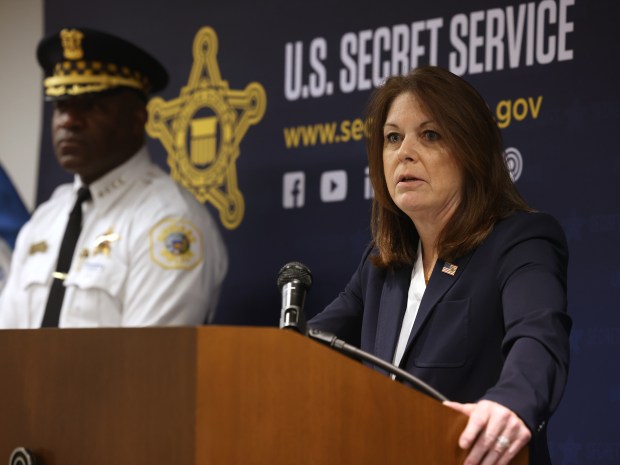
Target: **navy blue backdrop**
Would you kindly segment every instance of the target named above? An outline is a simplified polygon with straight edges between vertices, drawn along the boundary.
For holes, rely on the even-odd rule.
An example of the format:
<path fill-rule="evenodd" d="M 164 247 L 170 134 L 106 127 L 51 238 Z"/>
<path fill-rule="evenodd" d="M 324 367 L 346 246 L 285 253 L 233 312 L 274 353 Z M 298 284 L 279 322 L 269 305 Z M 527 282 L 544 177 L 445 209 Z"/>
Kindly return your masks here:
<path fill-rule="evenodd" d="M 370 90 L 388 74 L 402 72 L 418 64 L 439 64 L 461 74 L 481 92 L 495 112 L 505 139 L 506 156 L 518 188 L 533 207 L 554 214 L 565 228 L 570 246 L 569 311 L 574 320 L 571 374 L 563 403 L 550 424 L 550 448 L 557 465 L 620 464 L 620 369 L 619 255 L 616 244 L 620 230 L 619 188 L 620 160 L 615 139 L 620 121 L 620 93 L 618 89 L 620 4 L 615 0 L 547 0 L 541 1 L 457 0 L 372 2 L 364 0 L 302 2 L 297 0 L 256 2 L 138 1 L 81 2 L 77 0 L 46 0 L 45 29 L 48 33 L 69 25 L 99 28 L 130 39 L 156 55 L 169 69 L 172 80 L 155 107 L 170 120 L 151 124 L 149 146 L 158 163 L 174 172 L 189 171 L 179 179 L 198 195 L 219 221 L 232 260 L 216 322 L 220 324 L 277 325 L 280 299 L 275 277 L 281 265 L 295 259 L 310 266 L 315 280 L 305 306 L 309 316 L 317 312 L 344 287 L 369 239 L 370 196 L 360 118 Z M 45 106 L 38 202 L 47 199 L 57 184 L 70 178 L 56 166 L 49 141 L 49 108 Z M 186 161 L 198 136 L 188 119 L 218 120 L 211 134 L 211 159 Z M 195 41 L 203 55 L 193 55 Z"/>

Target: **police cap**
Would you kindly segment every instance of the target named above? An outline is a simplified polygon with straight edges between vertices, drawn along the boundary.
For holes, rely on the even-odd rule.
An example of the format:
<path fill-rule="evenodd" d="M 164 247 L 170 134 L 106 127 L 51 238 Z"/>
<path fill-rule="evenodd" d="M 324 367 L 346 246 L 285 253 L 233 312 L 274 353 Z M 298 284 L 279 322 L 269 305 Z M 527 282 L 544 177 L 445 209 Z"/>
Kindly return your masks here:
<path fill-rule="evenodd" d="M 125 40 L 107 33 L 85 28 L 66 28 L 40 41 L 37 50 L 37 60 L 45 72 L 44 87 L 46 100 L 58 100 L 80 95 L 109 91 L 118 88 L 128 88 L 137 91 L 146 97 L 163 89 L 168 84 L 168 74 L 162 64 L 144 50 Z"/>

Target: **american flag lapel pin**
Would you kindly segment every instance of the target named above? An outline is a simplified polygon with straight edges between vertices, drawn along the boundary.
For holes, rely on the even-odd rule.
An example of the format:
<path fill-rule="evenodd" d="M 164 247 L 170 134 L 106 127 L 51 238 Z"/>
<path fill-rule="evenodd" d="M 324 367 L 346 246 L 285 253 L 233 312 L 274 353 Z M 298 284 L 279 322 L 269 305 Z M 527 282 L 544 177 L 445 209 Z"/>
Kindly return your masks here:
<path fill-rule="evenodd" d="M 454 276 L 458 268 L 458 266 L 447 262 L 445 262 L 442 268 L 442 272 L 448 274 L 452 276 Z"/>

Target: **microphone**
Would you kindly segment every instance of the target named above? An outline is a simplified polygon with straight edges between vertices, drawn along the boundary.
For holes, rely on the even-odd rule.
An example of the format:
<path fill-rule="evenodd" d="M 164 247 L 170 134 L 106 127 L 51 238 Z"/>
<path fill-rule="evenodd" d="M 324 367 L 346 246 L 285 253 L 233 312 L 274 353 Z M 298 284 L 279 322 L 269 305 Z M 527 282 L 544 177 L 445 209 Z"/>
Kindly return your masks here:
<path fill-rule="evenodd" d="M 304 335 L 307 334 L 305 315 L 303 309 L 306 294 L 312 283 L 312 275 L 309 269 L 303 264 L 299 262 L 289 262 L 280 269 L 277 279 L 277 284 L 281 291 L 282 297 L 282 302 L 280 322 L 280 328 L 289 328 L 297 331 Z"/>
<path fill-rule="evenodd" d="M 418 378 L 403 370 L 371 354 L 346 343 L 330 333 L 312 328 L 307 328 L 303 307 L 306 294 L 312 283 L 312 276 L 310 270 L 303 264 L 299 262 L 289 262 L 281 268 L 278 274 L 277 284 L 282 294 L 282 305 L 279 328 L 284 329 L 293 329 L 302 334 L 329 346 L 335 350 L 359 361 L 364 361 L 372 365 L 377 366 L 392 374 L 395 380 L 406 381 L 417 390 L 440 401 L 448 400 L 445 396 Z"/>

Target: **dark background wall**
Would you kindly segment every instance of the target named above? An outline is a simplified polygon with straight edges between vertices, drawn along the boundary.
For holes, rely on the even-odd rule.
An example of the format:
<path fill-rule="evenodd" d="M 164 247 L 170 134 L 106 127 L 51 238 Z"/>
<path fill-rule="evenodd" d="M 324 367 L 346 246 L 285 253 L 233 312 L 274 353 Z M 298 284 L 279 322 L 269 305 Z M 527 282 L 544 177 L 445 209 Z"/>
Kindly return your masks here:
<path fill-rule="evenodd" d="M 496 0 L 371 2 L 364 0 L 301 2 L 296 0 L 256 2 L 170 1 L 131 2 L 116 0 L 96 3 L 73 0 L 45 1 L 45 29 L 47 33 L 66 26 L 85 26 L 106 30 L 134 41 L 157 56 L 170 69 L 171 83 L 161 96 L 166 102 L 179 97 L 195 62 L 191 49 L 200 28 L 211 27 L 218 39 L 216 66 L 230 90 L 244 91 L 251 82 L 259 83 L 265 91 L 266 112 L 233 144 L 240 152 L 232 162 L 245 210 L 236 228 L 221 227 L 232 260 L 217 319 L 217 324 L 278 325 L 280 295 L 275 283 L 279 267 L 291 260 L 303 261 L 313 271 L 314 283 L 305 305 L 309 316 L 317 312 L 344 287 L 370 237 L 368 223 L 370 208 L 364 147 L 356 128 L 370 91 L 386 73 L 402 72 L 418 64 L 434 63 L 455 70 L 480 90 L 497 116 L 517 186 L 532 207 L 554 214 L 565 228 L 570 248 L 569 311 L 574 320 L 571 375 L 563 403 L 550 424 L 550 445 L 555 464 L 620 464 L 620 430 L 616 418 L 620 412 L 620 307 L 617 300 L 620 283 L 619 255 L 616 245 L 620 230 L 619 188 L 620 159 L 615 139 L 620 121 L 618 79 L 620 35 L 616 24 L 620 6 L 615 0 L 502 1 Z M 55 164 L 49 142 L 49 108 L 45 108 L 38 201 L 48 198 L 56 184 L 69 179 Z M 158 138 L 148 141 L 153 157 L 166 168 L 168 153 Z M 196 116 L 213 115 L 213 109 L 206 105 L 196 110 Z M 244 112 L 228 100 L 228 107 L 237 109 L 236 129 Z M 208 201 L 205 205 L 220 219 L 219 209 Z"/>

